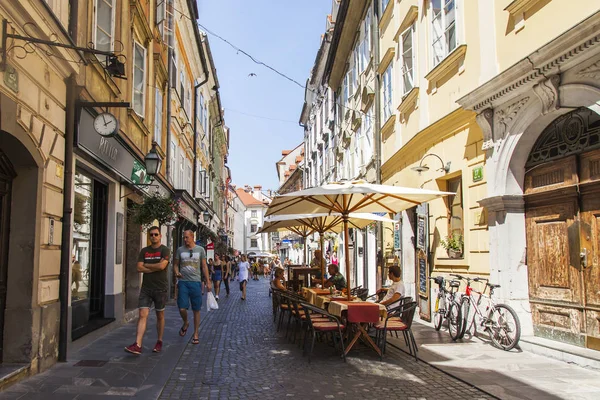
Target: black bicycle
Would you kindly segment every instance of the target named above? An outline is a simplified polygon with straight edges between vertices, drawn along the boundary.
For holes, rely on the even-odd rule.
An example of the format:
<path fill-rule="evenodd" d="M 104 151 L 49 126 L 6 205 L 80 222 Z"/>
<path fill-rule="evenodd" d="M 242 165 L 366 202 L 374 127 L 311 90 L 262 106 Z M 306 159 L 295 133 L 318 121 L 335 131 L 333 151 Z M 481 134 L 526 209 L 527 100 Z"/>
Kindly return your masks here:
<path fill-rule="evenodd" d="M 428 278 L 435 282 L 439 288 L 434 310 L 434 328 L 438 331 L 446 321 L 449 334 L 453 341 L 457 340 L 462 330 L 462 322 L 464 319 L 461 312 L 460 304 L 458 301 L 457 290 L 460 285 L 459 281 L 453 280 L 446 282 L 445 278 L 441 276 Z M 446 283 L 448 283 L 449 289 L 446 288 Z"/>

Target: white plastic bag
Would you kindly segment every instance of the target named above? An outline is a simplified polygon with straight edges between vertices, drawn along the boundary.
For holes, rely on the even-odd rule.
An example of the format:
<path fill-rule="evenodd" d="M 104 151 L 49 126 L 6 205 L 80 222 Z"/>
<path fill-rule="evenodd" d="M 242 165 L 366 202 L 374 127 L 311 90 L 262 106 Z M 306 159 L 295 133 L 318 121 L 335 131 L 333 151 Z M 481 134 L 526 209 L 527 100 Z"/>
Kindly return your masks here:
<path fill-rule="evenodd" d="M 219 308 L 218 303 L 215 298 L 211 290 L 207 294 L 207 312 L 212 310 L 216 310 Z"/>

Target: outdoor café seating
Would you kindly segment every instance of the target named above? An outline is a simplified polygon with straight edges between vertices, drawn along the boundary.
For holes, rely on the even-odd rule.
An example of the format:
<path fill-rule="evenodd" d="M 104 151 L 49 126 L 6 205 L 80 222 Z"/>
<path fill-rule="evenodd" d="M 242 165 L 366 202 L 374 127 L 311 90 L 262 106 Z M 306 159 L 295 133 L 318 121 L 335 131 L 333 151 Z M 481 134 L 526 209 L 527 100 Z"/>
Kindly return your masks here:
<path fill-rule="evenodd" d="M 304 302 L 300 303 L 304 313 L 307 326 L 303 342 L 303 349 L 304 353 L 307 353 L 307 347 L 310 336 L 310 348 L 308 351 L 308 361 L 310 362 L 316 339 L 318 334 L 330 334 L 336 350 L 339 342 L 339 344 L 343 359 L 346 361 L 343 333 L 345 326 L 340 320 L 339 318 L 331 314 L 325 310 Z M 315 316 L 320 316 L 316 318 Z"/>
<path fill-rule="evenodd" d="M 406 303 L 391 309 L 387 311 L 387 316 L 384 320 L 380 321 L 373 326 L 376 331 L 376 338 L 378 345 L 382 350 L 380 355 L 382 359 L 387 345 L 387 332 L 403 332 L 406 343 L 409 348 L 409 353 L 415 357 L 415 361 L 418 361 L 417 354 L 418 348 L 413 334 L 411 328 L 417 304 L 416 302 L 406 302 Z"/>

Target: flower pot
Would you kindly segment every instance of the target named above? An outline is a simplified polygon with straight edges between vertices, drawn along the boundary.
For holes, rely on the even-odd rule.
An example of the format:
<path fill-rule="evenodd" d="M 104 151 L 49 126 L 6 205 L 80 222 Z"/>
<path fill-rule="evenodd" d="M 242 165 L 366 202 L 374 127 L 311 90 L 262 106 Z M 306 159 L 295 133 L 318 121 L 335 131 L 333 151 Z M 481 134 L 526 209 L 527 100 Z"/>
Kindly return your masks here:
<path fill-rule="evenodd" d="M 454 259 L 462 258 L 463 253 L 462 250 L 459 250 L 447 249 L 447 251 L 449 258 Z"/>

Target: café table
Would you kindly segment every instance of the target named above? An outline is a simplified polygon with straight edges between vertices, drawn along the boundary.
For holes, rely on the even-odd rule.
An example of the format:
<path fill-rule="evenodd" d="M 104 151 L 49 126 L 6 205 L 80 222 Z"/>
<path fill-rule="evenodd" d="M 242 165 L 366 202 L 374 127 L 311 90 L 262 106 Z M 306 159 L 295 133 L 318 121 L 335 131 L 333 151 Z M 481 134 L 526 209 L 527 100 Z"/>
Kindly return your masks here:
<path fill-rule="evenodd" d="M 323 289 L 313 288 L 304 287 L 306 288 L 303 288 L 303 296 L 308 302 L 309 303 L 317 306 L 323 308 L 317 304 L 317 297 L 323 295 L 329 294 L 331 292 L 327 289 Z"/>
<path fill-rule="evenodd" d="M 366 329 L 369 323 L 378 323 L 381 317 L 386 315 L 386 307 L 382 304 L 363 301 L 353 301 L 331 300 L 328 309 L 331 314 L 342 318 L 342 313 L 346 314 L 347 321 L 354 331 L 354 336 L 346 347 L 345 354 L 349 352 L 359 339 L 361 339 L 368 344 L 381 356 L 381 350 L 368 334 Z"/>

